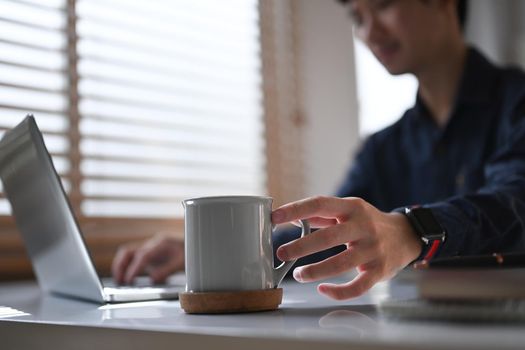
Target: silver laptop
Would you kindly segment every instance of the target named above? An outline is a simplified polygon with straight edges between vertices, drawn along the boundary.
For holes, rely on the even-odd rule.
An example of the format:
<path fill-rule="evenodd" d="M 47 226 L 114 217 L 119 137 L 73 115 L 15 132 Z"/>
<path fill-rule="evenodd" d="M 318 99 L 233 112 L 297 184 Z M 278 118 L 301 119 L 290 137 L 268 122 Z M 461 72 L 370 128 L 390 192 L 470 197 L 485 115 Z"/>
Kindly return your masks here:
<path fill-rule="evenodd" d="M 44 143 L 42 136 L 33 117 L 28 115 L 19 125 L 6 133 L 0 141 L 0 176 L 17 225 L 20 231 L 40 286 L 45 291 L 62 295 L 101 303 L 122 302 L 177 298 L 178 294 L 185 287 L 181 285 L 170 287 L 104 287 L 97 274 L 61 183 Z"/>

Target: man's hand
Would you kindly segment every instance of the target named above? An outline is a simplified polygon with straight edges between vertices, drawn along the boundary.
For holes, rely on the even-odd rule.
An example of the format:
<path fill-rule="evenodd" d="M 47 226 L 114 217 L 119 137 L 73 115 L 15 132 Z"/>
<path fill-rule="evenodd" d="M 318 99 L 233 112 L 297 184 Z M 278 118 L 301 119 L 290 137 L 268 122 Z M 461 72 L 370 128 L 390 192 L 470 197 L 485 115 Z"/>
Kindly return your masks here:
<path fill-rule="evenodd" d="M 163 283 L 169 275 L 184 268 L 184 243 L 181 239 L 170 237 L 166 235 L 157 235 L 143 242 L 136 242 L 127 244 L 119 248 L 112 264 L 112 273 L 116 283 L 121 284 L 131 284 L 136 276 L 143 273 L 147 273 L 154 283 Z"/>
<path fill-rule="evenodd" d="M 320 262 L 296 268 L 293 275 L 298 282 L 310 282 L 335 276 L 357 267 L 358 276 L 347 283 L 337 284 L 322 283 L 318 287 L 319 292 L 337 300 L 347 299 L 359 296 L 368 290 L 377 282 L 393 277 L 397 272 L 419 256 L 423 244 L 403 214 L 382 212 L 367 202 L 359 198 L 313 197 L 285 205 L 272 212 L 272 222 L 276 224 L 308 218 L 312 227 L 320 228 L 311 234 L 283 245 L 277 249 L 277 257 L 284 262 L 295 259 L 342 244 L 347 246 L 346 250 Z"/>

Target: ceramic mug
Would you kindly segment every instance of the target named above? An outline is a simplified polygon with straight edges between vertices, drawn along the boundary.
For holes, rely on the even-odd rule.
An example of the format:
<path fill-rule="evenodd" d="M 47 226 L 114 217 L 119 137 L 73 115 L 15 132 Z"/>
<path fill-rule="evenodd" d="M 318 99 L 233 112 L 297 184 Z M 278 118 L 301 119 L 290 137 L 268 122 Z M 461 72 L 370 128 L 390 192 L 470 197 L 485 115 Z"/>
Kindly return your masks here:
<path fill-rule="evenodd" d="M 183 201 L 185 212 L 185 244 L 186 292 L 208 292 L 256 290 L 276 288 L 296 261 L 285 262 L 274 269 L 272 239 L 272 233 L 274 226 L 271 221 L 272 203 L 272 198 L 259 196 L 224 196 L 220 197 L 205 197 L 188 199 Z M 307 220 L 301 220 L 302 236 L 310 233 L 310 228 Z"/>

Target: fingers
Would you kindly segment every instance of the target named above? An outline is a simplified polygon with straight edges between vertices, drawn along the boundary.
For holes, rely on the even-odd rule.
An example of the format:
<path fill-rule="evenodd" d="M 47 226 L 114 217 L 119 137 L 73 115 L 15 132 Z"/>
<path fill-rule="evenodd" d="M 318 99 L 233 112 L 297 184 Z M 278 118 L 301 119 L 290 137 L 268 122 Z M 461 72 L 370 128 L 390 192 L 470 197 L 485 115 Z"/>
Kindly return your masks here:
<path fill-rule="evenodd" d="M 341 224 L 335 225 L 321 229 L 311 234 L 283 245 L 278 248 L 276 253 L 278 258 L 283 261 L 287 261 L 295 259 L 330 248 L 353 241 L 359 240 L 364 235 L 354 228 L 354 222 L 346 222 Z"/>
<path fill-rule="evenodd" d="M 143 271 L 147 264 L 149 259 L 150 254 L 146 252 L 137 253 L 133 258 L 125 273 L 124 278 L 124 283 L 128 284 L 132 284 L 134 279 Z"/>
<path fill-rule="evenodd" d="M 299 282 L 311 282 L 336 276 L 353 269 L 358 266 L 366 263 L 372 259 L 367 249 L 359 249 L 349 248 L 338 254 L 328 258 L 320 262 L 296 268 L 293 273 L 293 277 Z"/>
<path fill-rule="evenodd" d="M 350 282 L 342 284 L 335 284 L 325 283 L 318 286 L 318 292 L 336 300 L 343 300 L 353 298 L 360 296 L 366 292 L 382 279 L 378 270 L 373 269 L 362 272 Z"/>
<path fill-rule="evenodd" d="M 272 213 L 272 222 L 276 224 L 298 220 L 313 217 L 321 217 L 335 219 L 345 218 L 357 207 L 364 201 L 356 197 L 354 198 L 320 197 L 312 197 L 285 205 L 279 208 Z"/>
<path fill-rule="evenodd" d="M 134 251 L 135 253 L 135 248 L 129 245 L 119 248 L 115 257 L 112 263 L 112 267 L 111 268 L 114 279 L 117 284 L 124 284 L 124 279 L 125 273 L 133 257 Z"/>
<path fill-rule="evenodd" d="M 131 284 L 135 278 L 145 270 L 145 267 L 149 265 L 151 261 L 155 259 L 161 253 L 157 251 L 162 248 L 162 244 L 154 240 L 149 242 L 148 242 L 142 247 L 136 250 L 124 276 L 124 283 Z"/>

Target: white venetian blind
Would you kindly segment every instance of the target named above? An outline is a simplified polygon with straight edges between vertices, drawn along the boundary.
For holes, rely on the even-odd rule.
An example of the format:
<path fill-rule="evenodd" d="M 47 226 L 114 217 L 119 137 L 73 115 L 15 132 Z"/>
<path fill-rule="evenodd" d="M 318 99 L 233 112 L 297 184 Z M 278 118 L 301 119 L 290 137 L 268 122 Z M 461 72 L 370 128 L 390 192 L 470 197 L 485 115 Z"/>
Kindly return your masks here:
<path fill-rule="evenodd" d="M 204 0 L 79 0 L 76 5 L 77 15 L 80 131 L 81 135 L 82 211 L 87 216 L 120 216 L 174 217 L 182 215 L 181 199 L 194 196 L 233 194 L 265 194 L 264 133 L 262 106 L 258 12 L 256 0 L 230 0 L 226 1 Z"/>
<path fill-rule="evenodd" d="M 66 91 L 68 87 L 67 68 L 67 46 L 65 0 L 49 0 L 17 1 L 1 0 L 0 5 L 0 135 L 21 121 L 27 113 L 34 113 L 38 123 L 43 132 L 46 144 L 52 154 L 55 166 L 61 175 L 67 175 L 70 165 L 67 155 L 68 143 L 67 135 L 69 125 L 67 116 L 68 102 Z M 6 199 L 2 196 L 0 200 L 0 214 L 5 215 L 11 211 Z M 63 178 L 67 190 L 70 182 Z"/>

